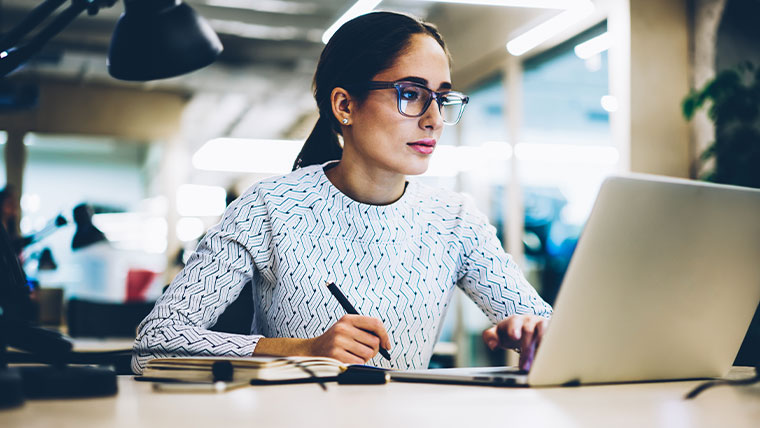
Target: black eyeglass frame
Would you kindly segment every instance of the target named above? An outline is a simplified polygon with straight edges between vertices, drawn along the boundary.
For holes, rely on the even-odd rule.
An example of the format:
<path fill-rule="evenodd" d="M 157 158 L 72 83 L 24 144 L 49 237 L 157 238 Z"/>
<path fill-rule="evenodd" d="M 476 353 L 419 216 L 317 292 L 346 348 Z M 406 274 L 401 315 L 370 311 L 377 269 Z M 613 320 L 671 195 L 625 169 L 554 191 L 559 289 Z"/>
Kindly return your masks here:
<path fill-rule="evenodd" d="M 422 117 L 427 111 L 434 99 L 439 107 L 439 112 L 441 112 L 443 105 L 444 97 L 453 95 L 457 97 L 461 98 L 461 107 L 458 115 L 453 122 L 448 122 L 444 119 L 444 124 L 451 125 L 457 124 L 463 115 L 466 106 L 469 100 L 469 96 L 457 91 L 446 90 L 444 91 L 435 91 L 419 83 L 402 80 L 393 82 L 389 81 L 370 81 L 360 85 L 348 85 L 354 87 L 360 86 L 368 90 L 395 89 L 397 93 L 397 108 L 400 114 L 406 117 Z M 411 115 L 404 112 L 401 105 L 403 89 L 410 86 L 419 88 L 424 90 L 431 94 L 425 104 L 420 113 L 416 115 Z"/>

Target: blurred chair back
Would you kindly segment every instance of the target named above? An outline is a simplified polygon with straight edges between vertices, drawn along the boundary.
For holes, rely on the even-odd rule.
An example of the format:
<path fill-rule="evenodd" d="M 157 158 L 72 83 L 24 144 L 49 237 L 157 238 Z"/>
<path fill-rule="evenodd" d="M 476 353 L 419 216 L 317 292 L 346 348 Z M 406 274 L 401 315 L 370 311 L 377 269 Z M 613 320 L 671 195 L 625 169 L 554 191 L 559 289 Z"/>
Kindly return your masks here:
<path fill-rule="evenodd" d="M 76 299 L 68 300 L 67 315 L 68 334 L 73 337 L 135 337 L 137 327 L 154 306 L 154 302 L 116 303 L 105 303 Z"/>
<path fill-rule="evenodd" d="M 126 296 L 125 298 L 126 302 L 145 302 L 146 298 L 146 294 L 153 281 L 158 275 L 157 273 L 149 270 L 141 269 L 130 269 L 127 273 L 126 283 L 127 282 Z"/>

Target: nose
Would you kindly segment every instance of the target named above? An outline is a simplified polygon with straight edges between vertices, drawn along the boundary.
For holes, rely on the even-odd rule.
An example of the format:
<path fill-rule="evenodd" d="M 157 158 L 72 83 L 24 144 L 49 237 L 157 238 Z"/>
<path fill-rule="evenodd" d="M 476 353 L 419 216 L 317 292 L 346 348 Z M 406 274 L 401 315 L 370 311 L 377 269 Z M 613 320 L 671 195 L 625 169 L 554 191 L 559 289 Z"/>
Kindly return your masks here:
<path fill-rule="evenodd" d="M 444 123 L 442 118 L 441 111 L 441 107 L 437 98 L 434 98 L 430 103 L 427 109 L 424 114 L 420 117 L 419 124 L 422 129 L 435 130 L 442 128 Z"/>

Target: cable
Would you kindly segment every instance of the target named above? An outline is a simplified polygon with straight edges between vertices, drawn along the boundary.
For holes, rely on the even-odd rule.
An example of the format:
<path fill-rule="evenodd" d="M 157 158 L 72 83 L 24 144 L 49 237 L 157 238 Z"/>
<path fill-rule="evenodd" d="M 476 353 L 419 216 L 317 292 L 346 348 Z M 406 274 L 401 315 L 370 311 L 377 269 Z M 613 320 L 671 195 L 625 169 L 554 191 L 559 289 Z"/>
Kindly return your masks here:
<path fill-rule="evenodd" d="M 755 376 L 744 379 L 721 379 L 708 381 L 701 384 L 696 387 L 687 394 L 686 393 L 685 399 L 692 399 L 704 391 L 712 387 L 724 385 L 737 386 L 749 385 L 760 382 L 760 363 L 755 366 Z"/>

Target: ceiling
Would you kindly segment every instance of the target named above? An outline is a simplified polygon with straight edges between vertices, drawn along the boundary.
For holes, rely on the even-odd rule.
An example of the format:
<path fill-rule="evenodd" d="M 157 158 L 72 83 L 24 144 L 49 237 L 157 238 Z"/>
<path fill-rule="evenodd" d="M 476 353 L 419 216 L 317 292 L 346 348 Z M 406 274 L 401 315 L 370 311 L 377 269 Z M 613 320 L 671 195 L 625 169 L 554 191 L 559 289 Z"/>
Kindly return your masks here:
<path fill-rule="evenodd" d="M 213 65 L 187 75 L 165 80 L 141 83 L 120 82 L 108 77 L 105 62 L 112 31 L 124 7 L 121 1 L 94 16 L 82 15 L 48 43 L 40 54 L 13 75 L 60 79 L 84 83 L 94 82 L 137 87 L 143 90 L 159 89 L 183 92 L 191 96 L 183 133 L 191 151 L 211 137 L 220 136 L 259 138 L 304 138 L 314 123 L 315 108 L 310 89 L 312 76 L 323 45 L 321 38 L 324 31 L 354 4 L 355 0 L 184 0 L 207 19 L 218 34 L 225 50 Z M 378 8 L 410 13 L 438 24 L 449 43 L 456 66 L 478 67 L 477 53 L 497 52 L 504 56 L 504 42 L 509 34 L 559 12 L 555 10 L 446 4 L 422 0 L 384 0 Z M 5 32 L 29 13 L 41 0 L 0 0 L 0 32 Z"/>

